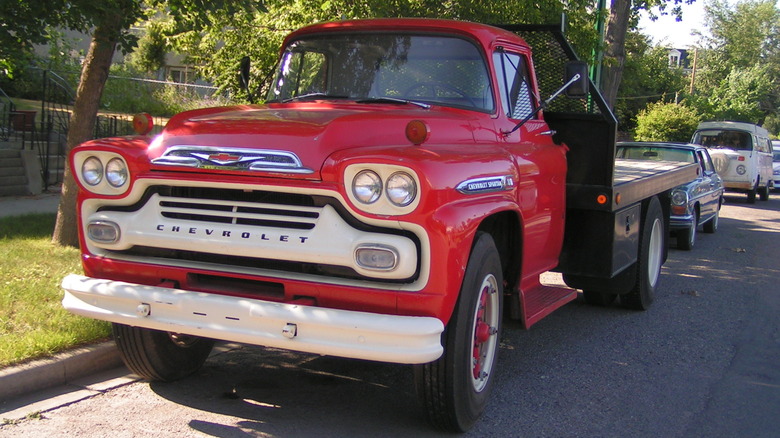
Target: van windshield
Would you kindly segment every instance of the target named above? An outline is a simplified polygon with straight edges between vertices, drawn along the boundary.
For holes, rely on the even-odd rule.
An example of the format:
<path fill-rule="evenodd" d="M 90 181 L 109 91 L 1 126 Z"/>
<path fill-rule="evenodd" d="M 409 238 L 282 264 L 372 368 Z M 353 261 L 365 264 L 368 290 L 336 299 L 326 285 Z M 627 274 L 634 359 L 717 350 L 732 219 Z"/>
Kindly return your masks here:
<path fill-rule="evenodd" d="M 748 133 L 743 131 L 722 129 L 724 130 L 706 130 L 698 131 L 695 136 L 693 142 L 711 148 L 726 148 L 736 150 L 742 150 L 749 151 L 753 149 L 752 136 Z"/>

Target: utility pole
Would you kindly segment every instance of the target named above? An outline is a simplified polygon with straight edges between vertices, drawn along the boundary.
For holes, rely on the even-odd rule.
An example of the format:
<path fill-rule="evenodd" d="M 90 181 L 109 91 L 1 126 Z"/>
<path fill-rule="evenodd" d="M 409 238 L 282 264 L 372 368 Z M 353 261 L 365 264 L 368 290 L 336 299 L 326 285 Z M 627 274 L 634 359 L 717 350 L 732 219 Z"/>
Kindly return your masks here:
<path fill-rule="evenodd" d="M 697 57 L 698 49 L 694 47 L 694 54 L 692 67 L 690 85 L 689 90 L 689 94 L 693 95 L 694 89 L 695 79 L 697 64 Z"/>

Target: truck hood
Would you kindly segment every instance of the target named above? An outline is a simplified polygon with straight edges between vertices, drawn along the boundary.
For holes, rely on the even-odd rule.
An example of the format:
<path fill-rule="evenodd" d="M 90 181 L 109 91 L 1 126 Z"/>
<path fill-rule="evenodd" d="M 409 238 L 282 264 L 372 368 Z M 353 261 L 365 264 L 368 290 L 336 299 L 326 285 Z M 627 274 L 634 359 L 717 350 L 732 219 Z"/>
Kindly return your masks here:
<path fill-rule="evenodd" d="M 265 106 L 239 106 L 195 111 L 179 114 L 170 121 L 162 133 L 149 147 L 149 157 L 156 166 L 179 166 L 228 171 L 250 171 L 258 175 L 270 173 L 293 178 L 318 178 L 324 161 L 335 151 L 354 148 L 414 147 L 405 135 L 406 126 L 412 120 L 424 120 L 430 128 L 430 136 L 424 145 L 473 143 L 477 116 L 488 119 L 487 115 L 448 108 L 420 108 L 410 105 L 369 105 L 353 103 L 308 103 L 304 104 L 276 104 Z"/>

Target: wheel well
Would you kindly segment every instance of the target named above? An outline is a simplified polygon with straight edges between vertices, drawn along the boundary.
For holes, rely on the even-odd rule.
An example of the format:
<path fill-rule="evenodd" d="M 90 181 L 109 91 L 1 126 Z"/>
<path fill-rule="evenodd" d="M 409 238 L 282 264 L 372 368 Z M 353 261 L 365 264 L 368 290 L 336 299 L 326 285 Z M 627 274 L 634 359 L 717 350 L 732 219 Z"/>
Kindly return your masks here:
<path fill-rule="evenodd" d="M 501 260 L 503 277 L 506 286 L 505 290 L 514 290 L 520 277 L 520 268 L 522 260 L 520 250 L 522 242 L 521 231 L 521 220 L 515 212 L 507 211 L 494 214 L 484 219 L 477 230 L 490 234 L 493 239 L 498 251 Z"/>

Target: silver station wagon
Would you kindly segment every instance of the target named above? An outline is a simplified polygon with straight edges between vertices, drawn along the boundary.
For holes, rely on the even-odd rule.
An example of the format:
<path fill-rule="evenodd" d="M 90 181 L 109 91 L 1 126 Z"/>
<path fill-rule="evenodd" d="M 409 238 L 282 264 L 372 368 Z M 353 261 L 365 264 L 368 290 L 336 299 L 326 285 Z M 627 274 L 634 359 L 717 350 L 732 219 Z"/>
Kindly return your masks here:
<path fill-rule="evenodd" d="M 697 178 L 672 190 L 671 201 L 670 230 L 676 237 L 677 249 L 691 250 L 695 245 L 698 227 L 701 225 L 705 233 L 713 233 L 718 229 L 719 213 L 723 200 L 723 181 L 716 171 L 708 149 L 700 145 L 662 142 L 619 142 L 617 146 L 617 158 L 698 163 L 700 167 Z"/>

